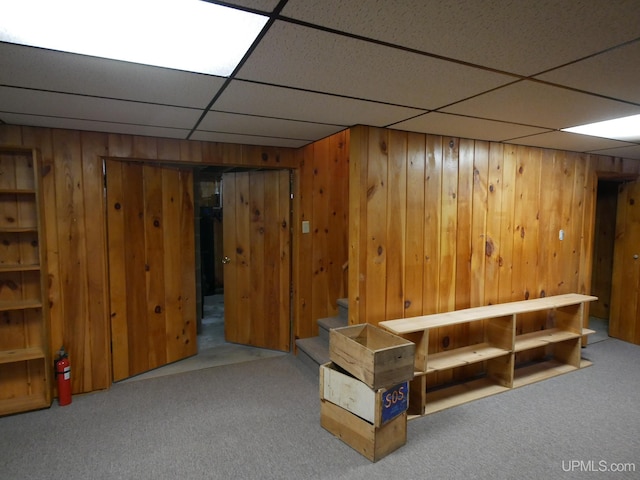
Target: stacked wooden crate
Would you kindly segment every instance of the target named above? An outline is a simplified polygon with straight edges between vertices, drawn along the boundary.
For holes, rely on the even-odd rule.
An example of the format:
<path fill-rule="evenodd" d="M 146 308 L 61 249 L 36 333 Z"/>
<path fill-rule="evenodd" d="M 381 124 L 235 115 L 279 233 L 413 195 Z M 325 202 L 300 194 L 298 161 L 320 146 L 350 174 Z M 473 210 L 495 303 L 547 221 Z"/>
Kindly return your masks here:
<path fill-rule="evenodd" d="M 368 324 L 331 329 L 329 345 L 331 362 L 320 366 L 321 425 L 364 456 L 374 462 L 394 451 L 406 443 L 409 380 L 413 379 L 415 344 L 400 337 Z"/>

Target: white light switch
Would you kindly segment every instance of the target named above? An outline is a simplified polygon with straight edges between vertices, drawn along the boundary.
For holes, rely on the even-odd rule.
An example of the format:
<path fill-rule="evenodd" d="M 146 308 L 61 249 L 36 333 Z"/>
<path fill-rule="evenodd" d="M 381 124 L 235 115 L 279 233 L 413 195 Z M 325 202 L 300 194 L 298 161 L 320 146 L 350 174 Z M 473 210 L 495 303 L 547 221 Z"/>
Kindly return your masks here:
<path fill-rule="evenodd" d="M 302 221 L 302 233 L 305 234 L 309 233 L 310 231 L 310 222 L 308 221 Z"/>
<path fill-rule="evenodd" d="M 560 241 L 564 240 L 564 230 L 560 229 L 562 230 L 559 230 L 559 239 Z"/>

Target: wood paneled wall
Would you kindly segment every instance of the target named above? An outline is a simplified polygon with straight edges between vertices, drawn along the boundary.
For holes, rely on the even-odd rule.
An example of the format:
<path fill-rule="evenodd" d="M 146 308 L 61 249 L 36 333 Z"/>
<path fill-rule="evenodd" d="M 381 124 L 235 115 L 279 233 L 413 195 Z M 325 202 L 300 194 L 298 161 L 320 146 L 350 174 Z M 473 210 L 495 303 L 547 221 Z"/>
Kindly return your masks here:
<path fill-rule="evenodd" d="M 295 169 L 293 242 L 294 334 L 302 339 L 317 333 L 316 319 L 336 313 L 336 299 L 347 295 L 343 266 L 348 257 L 348 288 L 351 323 L 377 323 L 381 320 L 573 291 L 589 294 L 595 194 L 598 175 L 640 173 L 640 162 L 611 158 L 358 126 L 297 150 L 15 126 L 0 125 L 0 144 L 39 148 L 43 157 L 45 216 L 49 262 L 52 348 L 69 347 L 74 364 L 73 387 L 75 393 L 108 388 L 111 382 L 106 239 L 102 157 L 191 164 L 232 165 Z M 310 221 L 310 234 L 301 234 L 301 221 Z M 565 230 L 565 241 L 558 241 L 558 230 Z"/>
<path fill-rule="evenodd" d="M 40 149 L 43 160 L 43 187 L 50 288 L 51 347 L 55 352 L 62 344 L 69 349 L 73 368 L 72 382 L 74 394 L 107 388 L 111 385 L 110 333 L 105 210 L 102 157 L 173 163 L 253 166 L 271 168 L 298 168 L 293 149 L 224 144 L 66 130 L 0 125 L 0 144 L 33 147 Z"/>
<path fill-rule="evenodd" d="M 359 126 L 351 129 L 350 184 L 349 283 L 350 323 L 377 323 L 384 320 L 572 292 L 590 294 L 592 252 L 597 178 L 607 172 L 638 173 L 640 162 L 610 157 L 404 132 L 395 130 Z M 526 331 L 535 328 L 535 319 L 518 327 Z M 457 337 L 480 333 L 459 331 Z M 559 239 L 560 230 L 564 231 L 564 240 Z"/>
<path fill-rule="evenodd" d="M 294 334 L 297 339 L 317 335 L 318 329 L 316 321 L 321 318 L 335 315 L 337 311 L 336 299 L 347 297 L 347 277 L 343 268 L 348 259 L 348 221 L 349 131 L 345 130 L 298 150 L 296 154 L 300 167 L 297 173 L 294 191 L 298 201 L 294 202 L 293 228 L 294 232 L 294 258 L 298 259 L 299 268 L 294 271 L 294 317 L 297 321 L 294 326 Z M 309 221 L 310 233 L 302 234 L 302 221 Z"/>

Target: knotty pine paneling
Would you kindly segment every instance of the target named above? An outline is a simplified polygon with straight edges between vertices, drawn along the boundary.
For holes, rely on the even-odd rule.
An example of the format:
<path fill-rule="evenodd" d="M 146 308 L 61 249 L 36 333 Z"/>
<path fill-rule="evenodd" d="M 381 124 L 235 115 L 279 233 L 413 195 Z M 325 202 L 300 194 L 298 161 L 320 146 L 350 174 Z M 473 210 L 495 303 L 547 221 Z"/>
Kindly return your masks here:
<path fill-rule="evenodd" d="M 286 169 L 230 173 L 223 175 L 224 209 L 223 222 L 224 238 L 230 258 L 229 264 L 225 266 L 225 337 L 227 341 L 289 352 L 291 339 L 290 316 L 291 219 L 290 174 Z"/>
<path fill-rule="evenodd" d="M 293 283 L 294 313 L 294 338 L 303 338 L 318 335 L 317 319 L 337 315 L 337 299 L 347 297 L 347 280 L 344 268 L 348 258 L 349 197 L 348 190 L 350 132 L 346 130 L 299 149 L 296 153 L 299 168 L 294 173 L 294 206 L 293 222 L 294 260 Z M 309 233 L 302 233 L 302 224 L 305 220 L 309 222 Z"/>
<path fill-rule="evenodd" d="M 51 347 L 54 352 L 63 344 L 69 351 L 73 366 L 72 385 L 75 394 L 108 388 L 111 384 L 111 365 L 106 226 L 103 190 L 102 157 L 159 162 L 193 164 L 254 166 L 265 168 L 298 168 L 298 159 L 294 149 L 224 144 L 78 131 L 7 125 L 0 125 L 0 144 L 39 148 L 42 155 L 44 213 L 50 285 L 49 290 Z M 303 268 L 308 257 L 299 258 L 296 268 Z M 344 143 L 342 158 L 347 159 L 348 149 Z M 305 174 L 313 175 L 312 171 L 305 170 Z"/>
<path fill-rule="evenodd" d="M 568 155 L 558 151 L 403 132 L 358 126 L 297 150 L 280 148 L 237 145 L 0 125 L 0 144 L 36 147 L 42 152 L 50 286 L 52 349 L 68 344 L 74 364 L 74 393 L 105 389 L 111 384 L 105 227 L 102 191 L 102 157 L 122 158 L 175 163 L 293 168 L 294 172 L 293 279 L 295 337 L 304 338 L 317 333 L 316 319 L 335 314 L 335 300 L 348 294 L 342 267 L 348 257 L 348 289 L 351 323 L 376 323 L 402 306 L 402 316 L 413 316 L 458 308 L 569 292 L 590 293 L 596 179 L 602 174 L 638 174 L 640 162 L 596 155 Z M 388 266 L 389 240 L 401 245 Z M 565 244 L 559 246 L 558 231 L 562 225 L 567 227 Z M 406 182 L 406 193 L 389 191 L 389 174 L 395 189 Z M 301 220 L 310 220 L 311 233 L 301 234 Z M 437 339 L 438 349 L 442 346 L 449 332 L 441 332 Z M 406 231 L 389 234 L 387 228 L 402 228 Z M 406 172 L 406 180 L 399 179 L 397 169 Z M 392 171 L 380 162 L 387 158 Z M 508 157 L 515 165 L 505 166 Z M 390 267 L 394 277 L 385 276 Z M 376 232 L 375 240 L 367 235 Z"/>
<path fill-rule="evenodd" d="M 597 179 L 599 175 L 637 173 L 640 161 L 432 135 L 414 134 L 387 129 L 358 126 L 351 129 L 350 184 L 349 281 L 350 323 L 377 323 L 383 320 L 573 292 L 590 294 L 591 272 Z M 438 351 L 453 348 L 458 344 L 477 343 L 482 332 L 462 329 L 442 329 L 430 338 L 430 348 Z M 524 320 L 518 329 L 525 332 L 536 329 L 545 319 L 531 317 Z M 421 289 L 415 289 L 416 269 L 422 269 Z M 405 305 L 404 312 L 397 310 L 398 301 Z M 395 192 L 405 184 L 407 193 Z M 561 228 L 564 232 L 564 240 L 558 240 Z"/>

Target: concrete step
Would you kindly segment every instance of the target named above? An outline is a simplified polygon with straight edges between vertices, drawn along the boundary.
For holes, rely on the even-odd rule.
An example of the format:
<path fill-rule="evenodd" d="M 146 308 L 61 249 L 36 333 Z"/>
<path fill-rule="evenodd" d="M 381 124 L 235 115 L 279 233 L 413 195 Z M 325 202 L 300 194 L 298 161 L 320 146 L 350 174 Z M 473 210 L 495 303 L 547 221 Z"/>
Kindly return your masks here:
<path fill-rule="evenodd" d="M 337 316 L 324 318 L 317 320 L 319 336 L 296 340 L 297 352 L 297 358 L 318 376 L 319 366 L 330 361 L 329 356 L 329 329 L 342 327 L 348 325 L 348 299 L 338 299 L 337 302 L 339 312 Z"/>
<path fill-rule="evenodd" d="M 329 330 L 334 328 L 338 328 L 342 327 L 347 326 L 347 320 L 339 316 L 336 316 L 319 319 L 317 322 L 319 329 L 319 337 L 323 338 L 328 344 L 329 340 Z"/>

